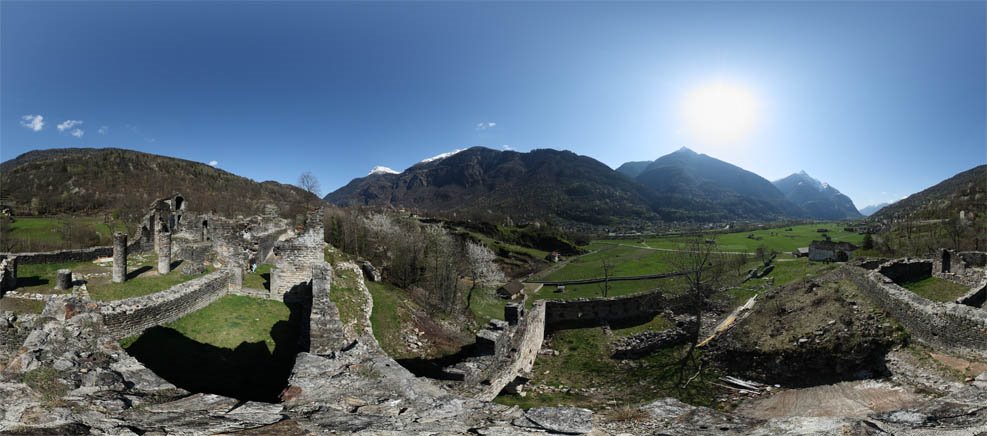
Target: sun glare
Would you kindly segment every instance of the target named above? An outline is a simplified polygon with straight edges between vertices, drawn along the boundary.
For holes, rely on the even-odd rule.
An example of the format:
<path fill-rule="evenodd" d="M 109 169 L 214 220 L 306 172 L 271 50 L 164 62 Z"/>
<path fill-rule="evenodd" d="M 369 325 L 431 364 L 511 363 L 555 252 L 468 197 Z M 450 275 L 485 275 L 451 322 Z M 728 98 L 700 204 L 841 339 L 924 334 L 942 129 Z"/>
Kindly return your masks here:
<path fill-rule="evenodd" d="M 759 104 L 754 94 L 747 87 L 727 82 L 715 82 L 695 89 L 686 95 L 683 104 L 683 115 L 686 127 L 692 138 L 701 143 L 721 145 L 735 143 L 746 139 L 756 128 L 759 115 Z"/>

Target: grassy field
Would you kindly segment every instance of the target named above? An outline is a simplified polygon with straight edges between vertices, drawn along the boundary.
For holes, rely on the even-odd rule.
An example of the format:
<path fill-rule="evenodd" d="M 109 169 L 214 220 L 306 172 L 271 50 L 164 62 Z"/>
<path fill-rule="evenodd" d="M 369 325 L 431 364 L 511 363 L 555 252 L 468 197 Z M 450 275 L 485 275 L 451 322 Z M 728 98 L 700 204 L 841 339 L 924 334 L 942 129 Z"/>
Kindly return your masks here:
<path fill-rule="evenodd" d="M 59 269 L 69 269 L 73 271 L 73 280 L 81 280 L 81 274 L 108 274 L 110 269 L 91 262 L 68 262 L 66 263 L 40 264 L 22 264 L 18 265 L 17 291 L 25 293 L 38 293 L 47 294 L 72 292 L 71 290 L 59 291 L 54 289 L 56 276 Z"/>
<path fill-rule="evenodd" d="M 588 254 L 573 258 L 563 267 L 539 278 L 540 280 L 553 281 L 573 280 L 604 277 L 603 262 L 608 260 L 614 267 L 610 276 L 629 276 L 657 274 L 676 270 L 669 260 L 675 253 L 647 249 L 638 247 L 597 243 L 589 246 L 595 251 Z"/>
<path fill-rule="evenodd" d="M 969 289 L 963 286 L 950 281 L 931 276 L 920 280 L 901 284 L 901 286 L 923 297 L 933 301 L 944 302 L 952 302 L 967 293 Z"/>
<path fill-rule="evenodd" d="M 155 293 L 204 275 L 186 276 L 175 269 L 181 261 L 174 262 L 170 273 L 164 276 L 157 275 L 157 257 L 153 254 L 136 254 L 128 257 L 128 280 L 122 283 L 111 283 L 111 263 L 100 264 L 93 262 L 76 262 L 45 264 L 30 264 L 18 265 L 18 291 L 25 293 L 39 293 L 43 294 L 66 293 L 71 291 L 60 291 L 53 289 L 58 269 L 69 269 L 73 271 L 73 280 L 86 280 L 87 289 L 93 299 L 104 301 L 123 299 Z M 207 267 L 207 273 L 213 271 L 212 267 Z"/>
<path fill-rule="evenodd" d="M 107 224 L 101 218 L 87 217 L 18 217 L 10 224 L 8 234 L 2 235 L 5 244 L 10 243 L 16 251 L 24 252 L 82 248 L 112 244 L 112 234 L 116 231 L 127 231 L 126 225 L 118 220 Z"/>
<path fill-rule="evenodd" d="M 263 341 L 272 353 L 276 345 L 274 337 L 275 330 L 284 327 L 277 324 L 290 322 L 291 310 L 285 303 L 273 300 L 267 300 L 235 295 L 227 295 L 204 308 L 177 320 L 167 326 L 198 342 L 212 345 L 222 348 L 234 349 L 243 342 L 251 343 Z"/>
<path fill-rule="evenodd" d="M 685 389 L 678 385 L 678 367 L 676 363 L 684 350 L 678 347 L 662 350 L 645 358 L 626 363 L 609 358 L 611 341 L 622 335 L 640 331 L 647 327 L 638 326 L 632 330 L 615 331 L 609 336 L 602 327 L 556 331 L 547 340 L 545 347 L 558 351 L 558 355 L 541 355 L 536 360 L 529 386 L 541 385 L 551 387 L 549 392 L 538 392 L 534 389 L 529 389 L 525 396 L 515 395 L 501 395 L 495 400 L 499 403 L 525 408 L 564 405 L 600 410 L 609 407 L 642 404 L 662 397 L 673 396 L 691 404 L 712 405 L 720 389 L 710 383 L 719 375 L 708 368 Z M 669 323 L 665 319 L 647 324 L 652 328 L 664 328 Z M 689 367 L 686 373 L 689 378 L 696 372 L 695 367 Z"/>
<path fill-rule="evenodd" d="M 762 246 L 769 250 L 774 250 L 787 255 L 798 247 L 807 247 L 812 240 L 823 240 L 822 233 L 816 231 L 820 229 L 828 229 L 827 233 L 834 241 L 850 242 L 858 246 L 862 244 L 863 235 L 845 231 L 841 223 L 827 223 L 823 224 L 813 224 L 774 228 L 732 233 L 724 233 L 715 235 L 718 250 L 725 251 L 754 253 L 758 247 Z M 595 241 L 598 244 L 607 242 L 662 249 L 679 250 L 687 247 L 688 237 L 661 237 L 633 240 Z M 754 239 L 748 238 L 753 235 Z"/>
<path fill-rule="evenodd" d="M 270 286 L 271 270 L 274 265 L 268 264 L 259 264 L 255 271 L 246 273 L 243 278 L 243 286 L 249 288 L 265 290 L 269 290 Z"/>

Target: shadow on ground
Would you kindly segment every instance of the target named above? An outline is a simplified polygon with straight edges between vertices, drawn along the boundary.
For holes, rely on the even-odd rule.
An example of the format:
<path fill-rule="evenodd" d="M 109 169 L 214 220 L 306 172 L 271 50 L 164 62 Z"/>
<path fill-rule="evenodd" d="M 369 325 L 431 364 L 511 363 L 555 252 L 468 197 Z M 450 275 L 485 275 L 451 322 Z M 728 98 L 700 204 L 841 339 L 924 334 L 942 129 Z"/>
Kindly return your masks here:
<path fill-rule="evenodd" d="M 264 342 L 242 343 L 234 349 L 222 348 L 192 340 L 174 329 L 159 326 L 149 329 L 136 341 L 127 348 L 127 352 L 161 377 L 179 387 L 194 393 L 212 393 L 249 401 L 279 402 L 279 396 L 285 387 L 299 349 L 299 332 L 300 308 L 293 304 L 290 320 L 277 322 L 272 328 L 270 333 L 276 344 L 274 352 L 270 352 Z"/>

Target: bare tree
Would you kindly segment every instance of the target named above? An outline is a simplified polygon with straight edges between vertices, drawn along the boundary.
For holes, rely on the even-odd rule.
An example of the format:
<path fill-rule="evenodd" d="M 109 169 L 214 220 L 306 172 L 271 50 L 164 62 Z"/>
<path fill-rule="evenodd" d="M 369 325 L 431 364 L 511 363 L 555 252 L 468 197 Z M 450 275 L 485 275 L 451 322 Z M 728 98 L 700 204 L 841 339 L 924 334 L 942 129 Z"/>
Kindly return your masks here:
<path fill-rule="evenodd" d="M 603 297 L 607 297 L 609 292 L 610 286 L 610 277 L 612 277 L 615 266 L 609 259 L 604 259 L 600 261 L 603 274 L 604 280 L 602 284 L 600 285 L 601 291 Z"/>
<path fill-rule="evenodd" d="M 687 241 L 685 249 L 671 258 L 672 265 L 679 271 L 683 272 L 687 287 L 687 294 L 694 322 L 689 333 L 690 342 L 688 348 L 679 361 L 679 378 L 680 384 L 685 378 L 685 373 L 688 366 L 695 363 L 696 354 L 695 350 L 700 340 L 703 309 L 707 306 L 707 298 L 718 284 L 723 276 L 726 261 L 716 250 L 715 240 L 700 234 L 692 237 Z"/>
<path fill-rule="evenodd" d="M 298 180 L 297 186 L 304 190 L 309 192 L 317 196 L 321 197 L 321 189 L 320 184 L 318 180 L 310 171 L 305 171 L 307 172 L 302 173 Z"/>
<path fill-rule="evenodd" d="M 467 272 L 472 282 L 467 295 L 466 308 L 469 309 L 471 302 L 474 290 L 480 285 L 503 282 L 506 278 L 502 270 L 495 262 L 496 256 L 494 252 L 481 243 L 477 243 L 467 240 L 464 247 Z"/>

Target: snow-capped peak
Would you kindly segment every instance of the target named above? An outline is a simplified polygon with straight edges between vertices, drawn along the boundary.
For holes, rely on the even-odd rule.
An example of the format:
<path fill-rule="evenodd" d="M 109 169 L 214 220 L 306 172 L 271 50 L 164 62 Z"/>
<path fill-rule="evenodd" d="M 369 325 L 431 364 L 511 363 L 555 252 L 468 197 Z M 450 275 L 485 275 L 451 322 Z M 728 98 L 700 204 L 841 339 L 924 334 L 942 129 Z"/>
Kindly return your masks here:
<path fill-rule="evenodd" d="M 447 158 L 460 152 L 466 149 L 457 149 L 452 151 L 440 154 L 423 160 L 418 163 L 427 163 Z"/>
<path fill-rule="evenodd" d="M 399 172 L 385 166 L 374 166 L 372 170 L 367 175 L 380 174 L 399 174 Z"/>

